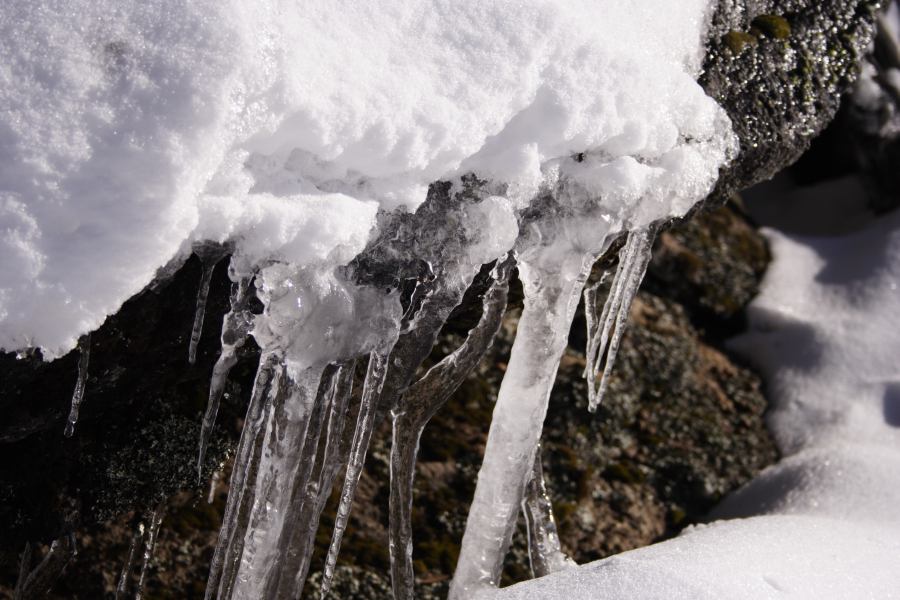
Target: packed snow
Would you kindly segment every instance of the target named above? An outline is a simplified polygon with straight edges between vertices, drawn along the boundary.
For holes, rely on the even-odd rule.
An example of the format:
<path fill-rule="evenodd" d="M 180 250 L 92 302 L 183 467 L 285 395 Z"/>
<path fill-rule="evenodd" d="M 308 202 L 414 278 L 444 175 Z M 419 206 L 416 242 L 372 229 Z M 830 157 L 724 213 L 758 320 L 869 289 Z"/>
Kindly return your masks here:
<path fill-rule="evenodd" d="M 157 269 L 199 240 L 234 241 L 253 264 L 280 259 L 299 266 L 345 264 L 372 238 L 377 210 L 414 209 L 423 202 L 429 182 L 471 171 L 501 183 L 501 194 L 514 209 L 526 206 L 551 169 L 560 168 L 586 189 L 603 196 L 611 220 L 647 220 L 686 210 L 712 182 L 730 147 L 728 119 L 693 81 L 699 67 L 708 2 L 549 1 L 507 2 L 386 1 L 371 5 L 354 2 L 224 2 L 120 1 L 64 2 L 12 1 L 0 14 L 0 188 L 0 349 L 40 346 L 47 357 L 59 356 L 151 281 Z M 556 167 L 552 162 L 582 152 L 594 152 L 586 163 Z"/>
<path fill-rule="evenodd" d="M 832 203 L 827 194 L 802 189 L 785 196 L 784 189 L 757 205 L 757 213 L 790 230 L 802 226 L 803 234 L 766 229 L 774 257 L 759 295 L 749 307 L 749 331 L 733 341 L 733 346 L 762 370 L 773 406 L 768 421 L 784 457 L 726 500 L 714 511 L 711 524 L 692 527 L 675 539 L 481 596 L 498 600 L 525 598 L 609 599 L 746 598 L 900 598 L 900 511 L 900 286 L 900 211 L 877 219 L 862 209 L 861 195 Z M 820 218 L 809 220 L 809 203 L 814 197 Z M 836 181 L 837 190 L 854 189 L 852 181 Z"/>

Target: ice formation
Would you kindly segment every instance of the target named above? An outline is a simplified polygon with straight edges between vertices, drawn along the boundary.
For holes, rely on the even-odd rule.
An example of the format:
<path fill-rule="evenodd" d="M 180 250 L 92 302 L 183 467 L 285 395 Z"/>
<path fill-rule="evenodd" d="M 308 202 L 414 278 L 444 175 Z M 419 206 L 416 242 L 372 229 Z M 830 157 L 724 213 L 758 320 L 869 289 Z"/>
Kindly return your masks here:
<path fill-rule="evenodd" d="M 619 236 L 628 235 L 611 302 L 594 322 L 590 378 L 603 364 L 599 401 L 658 222 L 682 214 L 708 193 L 736 147 L 727 116 L 698 86 L 709 0 L 631 2 L 627 0 L 495 2 L 399 1 L 371 5 L 354 2 L 143 2 L 107 1 L 64 5 L 18 2 L 0 14 L 0 157 L 0 251 L 9 258 L 0 274 L 0 348 L 38 345 L 49 358 L 64 352 L 151 280 L 157 269 L 194 249 L 204 263 L 188 357 L 196 357 L 211 269 L 227 251 L 234 287 L 199 443 L 201 465 L 228 371 L 248 334 L 263 350 L 230 484 L 230 493 L 207 588 L 208 599 L 300 595 L 320 514 L 341 468 L 347 466 L 323 584 L 327 589 L 379 406 L 390 409 L 394 422 L 391 546 L 396 597 L 413 597 L 408 504 L 418 437 L 428 420 L 484 353 L 503 313 L 507 281 L 515 264 L 525 290 L 525 307 L 496 409 L 451 595 L 460 599 L 496 581 L 526 486 L 535 476 L 535 455 L 549 394 L 574 311 L 591 267 Z M 444 323 L 484 265 L 495 265 L 481 320 L 458 351 L 420 378 L 415 377 Z M 538 492 L 529 505 L 539 571 L 559 566 L 550 516 L 544 513 Z M 369 364 L 359 393 L 352 393 L 355 363 Z M 264 304 L 262 315 L 252 315 L 247 304 L 253 294 Z"/>
<path fill-rule="evenodd" d="M 74 433 L 75 427 L 79 418 L 80 407 L 84 397 L 85 389 L 88 373 L 90 354 L 90 334 L 86 334 L 79 339 L 78 348 L 77 376 L 71 400 L 70 411 L 68 415 L 64 435 L 70 438 Z"/>
<path fill-rule="evenodd" d="M 844 183 L 832 181 L 830 185 L 791 192 L 790 198 L 767 189 L 771 202 L 779 207 L 778 226 L 805 229 L 803 234 L 767 229 L 774 260 L 766 274 L 760 295 L 749 306 L 749 330 L 731 343 L 764 373 L 773 407 L 767 418 L 784 457 L 728 498 L 712 514 L 713 523 L 688 528 L 679 537 L 539 579 L 477 596 L 478 600 L 638 598 L 707 599 L 898 597 L 900 574 L 895 567 L 900 551 L 900 400 L 900 336 L 900 211 L 876 219 L 859 208 L 865 204 L 862 195 L 855 198 L 856 210 L 848 211 L 846 198 L 829 198 L 827 188 L 839 184 L 830 192 L 844 195 Z"/>

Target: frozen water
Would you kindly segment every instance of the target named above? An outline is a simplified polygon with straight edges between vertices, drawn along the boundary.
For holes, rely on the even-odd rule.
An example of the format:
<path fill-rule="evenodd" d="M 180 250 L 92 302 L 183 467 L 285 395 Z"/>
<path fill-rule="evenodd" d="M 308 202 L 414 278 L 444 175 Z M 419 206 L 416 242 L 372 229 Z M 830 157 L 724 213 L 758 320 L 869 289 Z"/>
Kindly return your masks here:
<path fill-rule="evenodd" d="M 71 437 L 74 433 L 75 427 L 79 417 L 80 407 L 84 397 L 85 390 L 88 373 L 90 354 L 90 334 L 86 334 L 79 339 L 78 346 L 79 355 L 78 357 L 76 381 L 71 400 L 71 404 L 64 433 L 65 437 Z"/>
<path fill-rule="evenodd" d="M 596 314 L 596 286 L 586 289 L 584 295 L 588 343 L 586 353 L 586 364 L 585 375 L 588 384 L 589 400 L 589 411 L 594 412 L 604 396 L 620 343 L 626 327 L 630 308 L 650 261 L 655 234 L 655 229 L 651 228 L 629 232 L 626 242 L 620 254 L 619 263 L 612 282 L 612 286 L 599 318 Z M 596 378 L 602 367 L 602 375 L 598 384 Z"/>

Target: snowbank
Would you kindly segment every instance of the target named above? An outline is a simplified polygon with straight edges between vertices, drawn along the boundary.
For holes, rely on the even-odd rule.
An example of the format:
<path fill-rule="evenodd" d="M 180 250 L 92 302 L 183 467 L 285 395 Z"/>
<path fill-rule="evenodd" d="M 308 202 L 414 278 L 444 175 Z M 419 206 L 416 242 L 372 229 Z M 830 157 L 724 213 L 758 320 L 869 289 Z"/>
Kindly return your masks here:
<path fill-rule="evenodd" d="M 377 210 L 414 209 L 424 200 L 427 183 L 471 171 L 504 184 L 500 191 L 514 209 L 521 209 L 551 170 L 563 173 L 589 193 L 603 195 L 611 221 L 644 220 L 684 211 L 710 187 L 732 144 L 726 117 L 694 82 L 701 60 L 708 1 L 461 2 L 430 0 L 378 2 L 178 2 L 13 0 L 0 14 L 0 266 L 0 349 L 39 345 L 50 358 L 73 347 L 78 335 L 91 330 L 152 279 L 155 271 L 197 239 L 233 240 L 256 261 L 283 260 L 301 267 L 339 265 L 362 249 L 371 236 Z M 588 151 L 584 164 L 575 168 L 558 160 Z"/>
<path fill-rule="evenodd" d="M 725 501 L 713 515 L 723 520 L 691 528 L 675 539 L 512 587 L 487 597 L 505 600 L 524 598 L 648 598 L 900 598 L 900 440 L 900 219 L 898 211 L 851 232 L 835 235 L 793 236 L 768 229 L 774 257 L 760 296 L 750 306 L 750 330 L 733 343 L 764 372 L 773 406 L 769 422 L 785 457 Z"/>

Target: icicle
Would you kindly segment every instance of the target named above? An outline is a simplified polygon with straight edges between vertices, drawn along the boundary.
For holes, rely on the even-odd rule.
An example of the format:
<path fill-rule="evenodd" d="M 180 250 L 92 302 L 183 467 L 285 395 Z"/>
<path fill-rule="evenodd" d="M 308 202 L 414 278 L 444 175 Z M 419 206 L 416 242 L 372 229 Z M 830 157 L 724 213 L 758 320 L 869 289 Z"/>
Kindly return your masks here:
<path fill-rule="evenodd" d="M 115 600 L 124 600 L 128 591 L 128 583 L 131 578 L 131 573 L 133 568 L 136 555 L 137 547 L 143 538 L 145 531 L 144 523 L 139 523 L 134 533 L 133 533 L 125 563 L 123 565 L 117 585 L 115 595 Z"/>
<path fill-rule="evenodd" d="M 361 404 L 353 439 L 343 487 L 337 512 L 331 541 L 326 559 L 321 586 L 321 598 L 326 597 L 332 583 L 337 559 L 342 539 L 349 517 L 350 510 L 373 431 L 377 404 L 376 400 L 381 391 L 387 370 L 387 361 L 389 352 L 373 352 L 370 357 L 362 395 Z"/>
<path fill-rule="evenodd" d="M 533 577 L 539 577 L 574 566 L 574 561 L 565 555 L 562 550 L 550 500 L 546 490 L 543 474 L 542 463 L 539 445 L 535 454 L 534 464 L 530 480 L 526 487 L 525 496 L 522 501 L 522 508 L 526 522 L 530 564 Z"/>
<path fill-rule="evenodd" d="M 502 317 L 506 307 L 509 277 L 514 261 L 510 256 L 495 267 L 493 284 L 485 296 L 482 316 L 460 347 L 432 368 L 405 393 L 399 406 L 392 411 L 393 422 L 391 456 L 390 529 L 390 550 L 392 583 L 395 600 L 414 599 L 414 576 L 412 564 L 412 540 L 411 519 L 412 493 L 419 440 L 428 421 L 443 405 L 483 357 L 500 326 Z"/>
<path fill-rule="evenodd" d="M 41 561 L 24 579 L 17 582 L 17 586 L 15 600 L 28 600 L 47 597 L 53 585 L 58 579 L 66 566 L 75 554 L 76 548 L 74 536 L 70 534 L 57 539 L 52 542 L 48 551 Z M 22 575 L 21 571 L 29 566 L 25 561 L 23 556 L 23 566 L 20 566 L 20 579 Z M 30 564 L 30 552 L 26 549 L 28 561 Z"/>
<path fill-rule="evenodd" d="M 30 569 L 32 558 L 33 547 L 30 542 L 26 542 L 20 561 L 19 572 L 15 590 L 14 593 L 14 600 L 20 600 L 23 598 L 24 588 Z"/>
<path fill-rule="evenodd" d="M 629 233 L 626 243 L 620 254 L 620 261 L 612 283 L 612 287 L 599 319 L 596 319 L 596 287 L 585 290 L 585 311 L 588 316 L 588 345 L 585 375 L 588 384 L 589 400 L 589 410 L 593 413 L 604 397 L 621 340 L 627 325 L 627 321 L 630 308 L 647 268 L 652 255 L 652 247 L 655 236 L 655 229 L 651 227 Z M 603 368 L 599 383 L 595 380 L 602 364 Z"/>
<path fill-rule="evenodd" d="M 150 514 L 149 523 L 147 530 L 147 537 L 144 548 L 142 566 L 135 595 L 135 600 L 141 600 L 155 549 L 159 530 L 164 515 L 165 503 L 164 501 L 158 504 Z"/>
<path fill-rule="evenodd" d="M 227 255 L 230 250 L 228 246 L 209 243 L 199 243 L 194 245 L 193 250 L 201 262 L 202 268 L 201 278 L 198 291 L 196 306 L 189 347 L 189 364 L 195 364 L 197 349 L 201 336 L 209 289 L 214 268 L 222 258 Z"/>
<path fill-rule="evenodd" d="M 285 372 L 280 379 L 280 386 L 272 388 L 272 406 L 267 416 L 262 449 L 253 486 L 253 500 L 248 518 L 251 524 L 245 535 L 232 593 L 235 598 L 252 598 L 269 597 L 265 590 L 277 582 L 283 562 L 280 543 L 287 521 L 292 518 L 291 507 L 294 485 L 299 483 L 298 471 L 302 469 L 303 451 L 310 423 L 316 411 L 317 400 L 323 373 L 323 367 L 312 367 L 292 376 L 284 363 L 279 368 Z"/>
<path fill-rule="evenodd" d="M 323 379 L 323 383 L 308 430 L 300 460 L 300 470 L 294 482 L 294 492 L 290 510 L 285 519 L 285 529 L 282 535 L 280 552 L 283 562 L 278 578 L 272 578 L 272 587 L 268 588 L 267 597 L 300 597 L 314 547 L 315 533 L 321 513 L 331 489 L 337 468 L 326 483 L 322 479 L 325 474 L 326 459 L 331 459 L 328 446 L 332 422 L 339 420 L 342 429 L 355 366 L 355 360 L 331 369 Z M 325 431 L 325 447 L 320 457 L 318 450 L 323 427 Z M 320 495 L 327 485 L 327 494 L 318 509 Z M 319 476 L 312 477 L 318 470 Z M 326 425 L 326 412 L 329 416 Z"/>
<path fill-rule="evenodd" d="M 90 353 L 90 334 L 85 334 L 79 339 L 77 347 L 79 352 L 77 368 L 77 378 L 71 400 L 71 404 L 66 426 L 64 432 L 65 437 L 72 437 L 79 415 L 80 407 L 83 400 L 88 372 Z"/>
<path fill-rule="evenodd" d="M 594 259 L 593 255 L 562 255 L 560 263 L 551 263 L 538 253 L 538 263 L 521 262 L 519 271 L 525 293 L 525 304 L 508 365 L 495 406 L 484 458 L 467 522 L 456 572 L 451 583 L 450 599 L 461 600 L 471 598 L 480 587 L 497 586 L 503 559 L 512 534 L 525 486 L 531 474 L 535 450 L 539 441 L 550 393 L 584 283 Z"/>
<path fill-rule="evenodd" d="M 231 310 L 224 316 L 221 337 L 221 350 L 212 372 L 207 408 L 202 421 L 197 464 L 198 478 L 202 477 L 202 468 L 206 450 L 215 422 L 221 398 L 224 392 L 229 372 L 237 362 L 237 352 L 244 345 L 253 323 L 253 316 L 249 309 L 249 292 L 252 276 L 245 276 L 240 278 L 232 285 L 231 298 Z"/>
<path fill-rule="evenodd" d="M 268 353 L 261 356 L 241 436 L 235 456 L 226 508 L 210 568 L 210 573 L 204 600 L 211 600 L 216 593 L 219 598 L 227 598 L 226 590 L 230 588 L 243 543 L 243 538 L 247 525 L 248 497 L 252 496 L 250 484 L 258 464 L 262 433 L 262 425 L 269 408 L 270 389 L 279 385 L 281 370 L 276 368 L 281 358 L 275 353 Z"/>
<path fill-rule="evenodd" d="M 211 478 L 210 484 L 207 496 L 207 504 L 213 504 L 215 497 L 215 493 L 217 489 L 221 479 L 222 474 L 220 470 L 215 470 Z"/>

